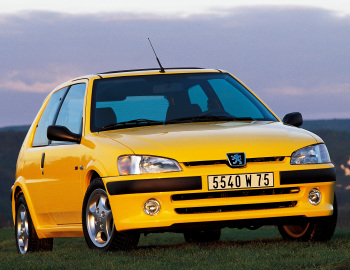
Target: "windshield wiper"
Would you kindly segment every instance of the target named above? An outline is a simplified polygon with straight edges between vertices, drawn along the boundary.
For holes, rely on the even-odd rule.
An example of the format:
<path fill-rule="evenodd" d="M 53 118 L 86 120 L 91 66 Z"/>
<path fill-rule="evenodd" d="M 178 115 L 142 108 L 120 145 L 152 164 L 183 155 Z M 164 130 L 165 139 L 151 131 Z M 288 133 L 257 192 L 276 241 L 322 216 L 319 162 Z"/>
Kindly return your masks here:
<path fill-rule="evenodd" d="M 217 121 L 254 121 L 255 119 L 251 117 L 235 117 L 227 115 L 220 115 L 206 114 L 204 115 L 195 116 L 189 117 L 185 117 L 172 119 L 165 122 L 167 124 L 175 123 L 188 122 L 198 122 Z"/>
<path fill-rule="evenodd" d="M 158 121 L 146 119 L 135 119 L 133 120 L 115 123 L 110 125 L 105 126 L 99 129 L 99 131 L 102 131 L 115 129 L 128 128 L 142 126 L 156 125 L 160 125 L 165 124 L 161 121 Z"/>
<path fill-rule="evenodd" d="M 220 121 L 254 121 L 253 117 L 236 117 L 225 115 L 220 115 L 206 114 L 204 115 L 178 118 L 169 120 L 165 122 L 146 119 L 136 119 L 128 121 L 120 122 L 105 126 L 99 129 L 99 131 L 103 131 L 116 129 L 129 128 L 141 126 L 160 125 L 167 124 L 193 122 L 197 122 Z"/>

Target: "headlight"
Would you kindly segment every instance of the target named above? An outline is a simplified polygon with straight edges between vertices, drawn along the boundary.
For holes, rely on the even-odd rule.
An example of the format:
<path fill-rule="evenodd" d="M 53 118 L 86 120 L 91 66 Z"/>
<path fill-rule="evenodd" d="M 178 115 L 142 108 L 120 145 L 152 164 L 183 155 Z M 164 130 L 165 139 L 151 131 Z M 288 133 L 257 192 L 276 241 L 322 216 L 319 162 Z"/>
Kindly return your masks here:
<path fill-rule="evenodd" d="M 323 144 L 316 144 L 318 145 L 313 145 L 299 149 L 292 154 L 290 164 L 294 165 L 305 164 L 315 164 L 326 163 L 330 163 L 330 157 L 327 149 L 325 145 Z"/>
<path fill-rule="evenodd" d="M 118 168 L 120 175 L 131 175 L 140 174 L 157 173 L 170 172 L 183 171 L 177 161 L 170 159 L 160 157 L 152 156 L 123 155 L 119 157 L 117 162 Z"/>

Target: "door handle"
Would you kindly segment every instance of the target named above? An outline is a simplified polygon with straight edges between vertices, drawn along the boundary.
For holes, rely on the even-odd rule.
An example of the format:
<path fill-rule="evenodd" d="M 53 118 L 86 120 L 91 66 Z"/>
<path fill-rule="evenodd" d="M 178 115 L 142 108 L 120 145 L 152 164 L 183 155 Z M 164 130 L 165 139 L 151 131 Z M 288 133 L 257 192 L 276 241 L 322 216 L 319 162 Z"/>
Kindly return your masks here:
<path fill-rule="evenodd" d="M 42 155 L 40 167 L 42 170 L 42 174 L 44 174 L 44 167 L 45 157 L 45 153 L 42 154 Z"/>

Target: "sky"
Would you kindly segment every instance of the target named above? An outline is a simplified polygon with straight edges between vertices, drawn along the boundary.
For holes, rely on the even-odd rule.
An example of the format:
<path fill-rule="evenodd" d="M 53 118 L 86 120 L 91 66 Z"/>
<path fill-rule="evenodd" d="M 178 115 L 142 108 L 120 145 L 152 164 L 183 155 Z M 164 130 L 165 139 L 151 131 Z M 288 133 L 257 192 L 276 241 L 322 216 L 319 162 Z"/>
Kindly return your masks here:
<path fill-rule="evenodd" d="M 55 1 L 39 0 L 15 0 L 2 3 L 1 13 L 13 13 L 25 10 L 53 11 L 74 14 L 87 14 L 111 12 L 126 12 L 139 14 L 144 13 L 174 15 L 182 17 L 197 14 L 225 14 L 227 8 L 240 7 L 271 6 L 293 6 L 316 7 L 334 11 L 340 14 L 350 14 L 350 5 L 347 0 L 293 0 L 219 0 L 179 0 L 175 1 L 153 0 L 144 1 L 140 0 L 119 1 L 111 0 L 101 0 L 97 2 L 89 0 L 82 1 L 66 0 Z"/>
<path fill-rule="evenodd" d="M 281 119 L 287 112 L 300 111 L 306 119 L 350 118 L 350 5 L 344 1 L 301 1 L 257 1 L 252 0 L 238 1 L 190 1 L 146 1 L 55 1 L 32 0 L 28 1 L 8 1 L 1 7 L 0 15 L 0 127 L 31 124 L 45 98 L 53 88 L 65 81 L 81 75 L 113 70 L 158 67 L 147 38 L 150 37 L 164 67 L 193 66 L 224 69 L 232 73 L 258 95 Z"/>

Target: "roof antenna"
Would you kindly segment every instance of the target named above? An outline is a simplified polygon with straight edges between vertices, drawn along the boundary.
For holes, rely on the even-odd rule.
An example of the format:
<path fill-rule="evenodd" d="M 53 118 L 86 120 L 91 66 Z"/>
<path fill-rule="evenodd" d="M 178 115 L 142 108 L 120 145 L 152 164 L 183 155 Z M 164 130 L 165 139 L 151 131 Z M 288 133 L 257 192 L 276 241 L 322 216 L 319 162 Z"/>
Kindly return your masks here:
<path fill-rule="evenodd" d="M 165 73 L 165 71 L 162 65 L 161 64 L 159 59 L 158 58 L 156 53 L 150 40 L 150 38 L 148 38 L 149 42 L 156 57 L 156 59 L 160 67 L 160 71 L 161 73 Z"/>

